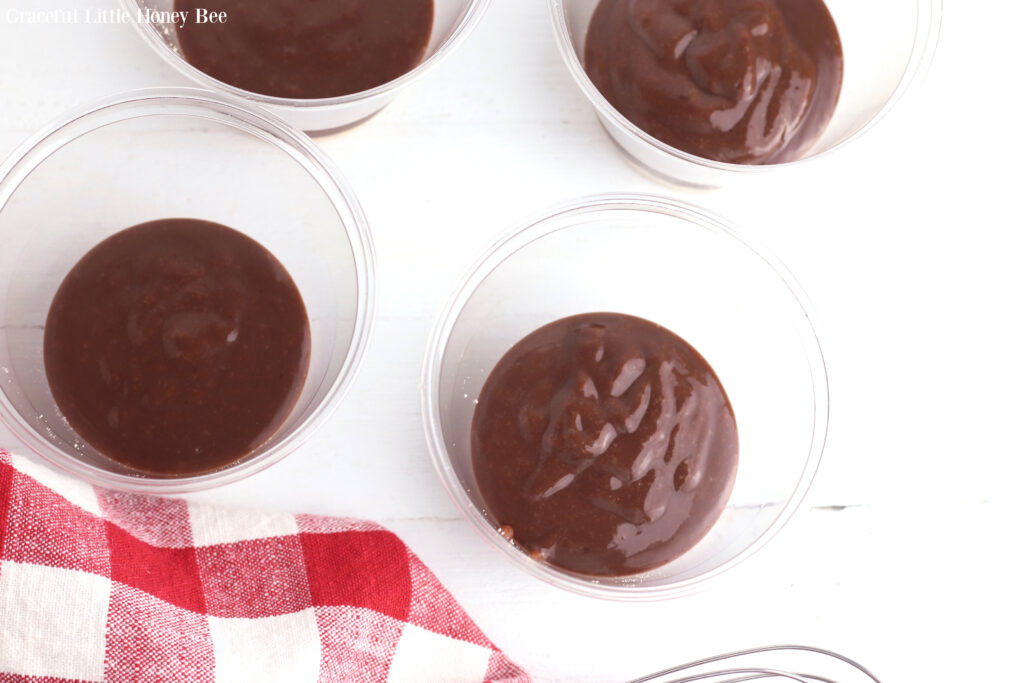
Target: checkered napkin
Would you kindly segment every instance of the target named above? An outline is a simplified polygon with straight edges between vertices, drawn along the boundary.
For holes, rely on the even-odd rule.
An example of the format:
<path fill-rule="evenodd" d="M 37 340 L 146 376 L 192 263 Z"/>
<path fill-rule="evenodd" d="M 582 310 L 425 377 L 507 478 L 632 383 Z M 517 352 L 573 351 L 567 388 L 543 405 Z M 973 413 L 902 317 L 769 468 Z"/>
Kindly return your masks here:
<path fill-rule="evenodd" d="M 428 569 L 394 534 L 368 522 L 311 516 L 232 511 L 174 499 L 118 493 L 95 488 L 51 470 L 33 460 L 0 451 L 0 683 L 15 681 L 54 683 L 86 681 L 282 682 L 351 681 L 529 681 L 529 677 L 485 637 Z"/>

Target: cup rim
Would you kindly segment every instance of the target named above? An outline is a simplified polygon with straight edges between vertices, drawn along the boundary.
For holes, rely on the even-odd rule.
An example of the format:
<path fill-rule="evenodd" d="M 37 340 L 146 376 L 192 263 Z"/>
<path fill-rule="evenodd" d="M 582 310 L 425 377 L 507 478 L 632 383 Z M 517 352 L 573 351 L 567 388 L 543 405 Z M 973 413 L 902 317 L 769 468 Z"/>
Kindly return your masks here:
<path fill-rule="evenodd" d="M 121 5 L 128 11 L 130 22 L 155 52 L 180 73 L 206 88 L 263 105 L 304 110 L 326 109 L 369 100 L 394 93 L 426 74 L 456 49 L 468 36 L 479 22 L 491 0 L 470 0 L 461 18 L 445 41 L 440 44 L 437 49 L 409 71 L 394 79 L 373 88 L 345 95 L 326 98 L 290 98 L 267 95 L 236 87 L 213 77 L 189 63 L 182 55 L 171 49 L 152 23 L 139 21 L 136 12 L 140 6 L 137 0 L 121 0 Z"/>
<path fill-rule="evenodd" d="M 737 164 L 708 159 L 675 148 L 645 132 L 619 112 L 598 90 L 587 75 L 582 63 L 574 48 L 563 8 L 570 0 L 549 0 L 549 10 L 558 49 L 576 84 L 587 98 L 602 120 L 610 119 L 631 135 L 664 155 L 718 172 L 750 175 L 767 172 L 773 169 L 794 167 L 835 152 L 861 136 L 885 117 L 912 86 L 923 80 L 930 68 L 938 43 L 941 26 L 943 0 L 917 0 L 917 28 L 907 65 L 896 87 L 884 105 L 871 119 L 845 138 L 827 148 L 801 158 L 781 163 L 763 164 Z M 664 177 L 664 172 L 657 172 L 658 177 Z M 641 161 L 634 161 L 646 167 Z"/>
<path fill-rule="evenodd" d="M 652 194 L 629 193 L 592 195 L 561 203 L 517 223 L 494 239 L 477 259 L 459 277 L 452 292 L 435 317 L 425 351 L 421 376 L 421 411 L 425 435 L 432 464 L 448 496 L 478 534 L 526 573 L 551 585 L 585 596 L 620 601 L 653 601 L 689 595 L 698 592 L 754 555 L 782 529 L 802 505 L 820 464 L 826 439 L 830 410 L 828 377 L 820 338 L 815 322 L 817 315 L 801 285 L 777 257 L 745 236 L 730 222 L 718 215 L 689 202 Z M 793 491 L 775 520 L 752 544 L 720 566 L 689 579 L 660 586 L 622 585 L 604 585 L 585 575 L 567 573 L 531 559 L 501 536 L 470 499 L 454 471 L 441 426 L 439 390 L 442 360 L 447 343 L 461 311 L 485 278 L 511 254 L 548 235 L 574 226 L 552 224 L 559 218 L 584 215 L 609 210 L 653 212 L 671 216 L 723 234 L 754 254 L 780 278 L 802 311 L 806 326 L 799 331 L 807 348 L 807 361 L 812 380 L 813 410 L 811 437 L 806 461 Z"/>
<path fill-rule="evenodd" d="M 320 404 L 275 447 L 262 454 L 221 470 L 185 477 L 159 478 L 110 472 L 84 462 L 59 449 L 41 435 L 10 405 L 6 392 L 0 390 L 0 419 L 28 448 L 55 467 L 98 485 L 131 492 L 168 494 L 200 491 L 241 480 L 273 465 L 300 447 L 331 415 L 348 392 L 365 357 L 375 321 L 376 291 L 375 277 L 376 255 L 368 224 L 354 191 L 334 164 L 308 136 L 268 111 L 250 109 L 228 96 L 195 88 L 149 88 L 112 95 L 69 111 L 34 133 L 0 164 L 0 213 L 23 181 L 54 152 L 77 139 L 111 124 L 152 116 L 204 118 L 244 131 L 285 152 L 313 178 L 333 206 L 341 227 L 352 248 L 356 285 L 353 337 L 337 376 Z M 169 113 L 149 109 L 171 104 L 177 108 Z"/>

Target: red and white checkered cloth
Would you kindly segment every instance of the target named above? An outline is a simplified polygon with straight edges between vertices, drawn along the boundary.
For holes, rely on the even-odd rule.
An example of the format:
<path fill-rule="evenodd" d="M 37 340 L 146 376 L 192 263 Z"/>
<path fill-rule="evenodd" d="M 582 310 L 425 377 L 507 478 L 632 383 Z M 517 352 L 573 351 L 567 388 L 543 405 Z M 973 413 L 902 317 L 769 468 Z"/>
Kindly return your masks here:
<path fill-rule="evenodd" d="M 395 535 L 369 522 L 312 516 L 227 510 L 176 499 L 125 494 L 98 489 L 54 471 L 36 461 L 0 450 L 0 682 L 158 681 L 276 683 L 344 681 L 465 681 L 526 682 L 530 678 L 486 638 L 429 570 Z"/>

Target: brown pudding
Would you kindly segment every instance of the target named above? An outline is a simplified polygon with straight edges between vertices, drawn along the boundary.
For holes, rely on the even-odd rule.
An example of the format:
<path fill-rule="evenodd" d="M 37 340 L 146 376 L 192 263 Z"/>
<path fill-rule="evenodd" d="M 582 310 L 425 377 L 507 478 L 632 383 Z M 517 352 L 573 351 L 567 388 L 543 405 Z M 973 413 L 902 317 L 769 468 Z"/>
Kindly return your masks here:
<path fill-rule="evenodd" d="M 539 328 L 514 345 L 498 363 L 483 386 L 473 418 L 471 444 L 475 476 L 489 512 L 502 534 L 534 557 L 566 569 L 592 575 L 627 575 L 650 569 L 674 559 L 696 544 L 718 519 L 732 490 L 738 460 L 738 438 L 733 410 L 717 377 L 701 355 L 677 335 L 645 319 L 614 313 L 591 313 L 564 318 Z"/>
<path fill-rule="evenodd" d="M 585 69 L 598 90 L 624 116 L 648 134 L 680 150 L 717 161 L 745 164 L 779 163 L 798 159 L 822 135 L 835 109 L 841 85 L 843 66 L 841 45 L 835 23 L 822 0 L 601 0 L 591 19 L 585 42 Z"/>
<path fill-rule="evenodd" d="M 433 25 L 433 0 L 185 0 L 175 0 L 174 10 L 190 12 L 184 24 L 176 29 L 184 59 L 198 69 L 223 82 L 251 92 L 284 98 L 315 99 L 346 95 L 374 88 L 407 73 L 422 61 Z M 226 14 L 225 23 L 197 23 L 197 10 Z"/>
<path fill-rule="evenodd" d="M 75 432 L 101 453 L 141 473 L 162 476 L 192 475 L 223 468 L 241 459 L 267 440 L 288 416 L 302 388 L 309 362 L 310 328 L 302 298 L 284 267 L 264 248 L 244 234 L 219 224 L 193 219 L 165 219 L 134 226 L 113 235 L 94 247 L 71 269 L 54 296 L 45 325 L 44 358 L 47 377 L 55 401 Z"/>

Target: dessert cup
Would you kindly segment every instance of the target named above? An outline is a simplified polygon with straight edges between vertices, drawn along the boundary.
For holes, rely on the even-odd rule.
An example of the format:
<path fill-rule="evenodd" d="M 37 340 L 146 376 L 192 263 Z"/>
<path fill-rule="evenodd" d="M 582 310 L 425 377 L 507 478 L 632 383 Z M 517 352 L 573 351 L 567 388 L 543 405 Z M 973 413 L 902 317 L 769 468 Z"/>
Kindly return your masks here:
<path fill-rule="evenodd" d="M 773 255 L 749 242 L 730 223 L 691 204 L 648 195 L 597 196 L 566 204 L 519 224 L 494 242 L 460 280 L 434 324 L 426 352 L 421 387 L 424 425 L 432 461 L 448 494 L 475 529 L 516 566 L 553 585 L 585 595 L 624 600 L 650 600 L 692 593 L 746 560 L 787 522 L 803 500 L 822 456 L 828 419 L 828 381 L 810 306 L 796 281 Z M 702 354 L 722 382 L 735 412 L 739 436 L 739 461 L 735 485 L 723 514 L 697 545 L 673 561 L 649 571 L 627 576 L 596 576 L 573 573 L 533 559 L 502 536 L 477 487 L 470 449 L 471 420 L 481 388 L 496 363 L 512 345 L 540 326 L 569 315 L 600 311 L 624 313 L 652 320 L 683 338 Z"/>
<path fill-rule="evenodd" d="M 720 187 L 751 176 L 809 162 L 842 147 L 858 137 L 884 117 L 928 68 L 938 40 L 942 10 L 942 0 L 824 0 L 838 28 L 844 56 L 843 79 L 837 108 L 821 138 L 798 160 L 777 164 L 752 165 L 727 163 L 703 158 L 674 148 L 637 127 L 610 104 L 592 83 L 584 67 L 584 45 L 589 23 L 599 0 L 549 0 L 549 8 L 558 47 L 574 81 L 592 105 L 600 122 L 614 143 L 633 165 L 663 181 L 697 187 Z"/>
<path fill-rule="evenodd" d="M 272 115 L 245 107 L 227 97 L 192 89 L 153 89 L 118 95 L 75 111 L 34 135 L 0 166 L 0 372 L 0 418 L 32 450 L 56 466 L 99 485 L 133 491 L 166 493 L 200 490 L 250 476 L 290 454 L 326 420 L 351 385 L 370 337 L 374 300 L 374 255 L 368 227 L 354 194 L 332 164 L 306 136 Z M 115 232 L 146 221 L 174 217 L 203 219 L 229 226 L 258 241 L 284 265 L 300 291 L 310 320 L 311 342 L 309 371 L 296 404 L 282 426 L 248 456 L 221 470 L 189 477 L 165 478 L 137 473 L 102 455 L 76 435 L 55 405 L 45 373 L 42 339 L 50 302 L 67 273 L 89 249 Z"/>
<path fill-rule="evenodd" d="M 269 96 L 237 88 L 212 77 L 188 63 L 183 57 L 174 26 L 137 20 L 147 15 L 160 16 L 174 7 L 174 0 L 121 0 L 139 33 L 155 52 L 179 72 L 202 87 L 221 93 L 241 98 L 250 104 L 264 108 L 300 129 L 314 135 L 334 132 L 358 125 L 382 109 L 404 88 L 434 68 L 461 44 L 480 20 L 490 0 L 434 0 L 434 18 L 431 36 L 423 59 L 418 66 L 398 78 L 371 89 L 343 96 L 319 99 L 295 99 Z"/>

